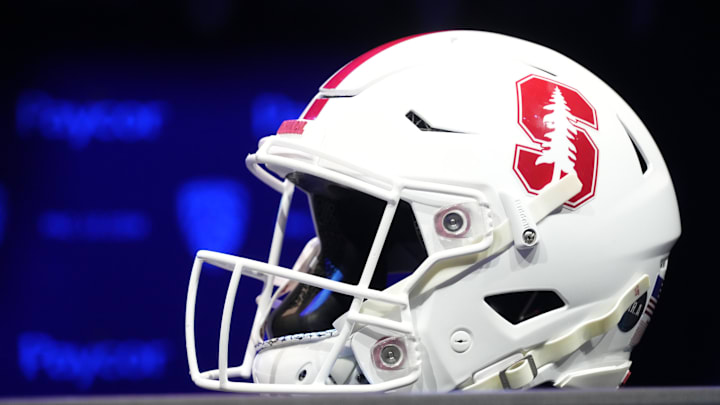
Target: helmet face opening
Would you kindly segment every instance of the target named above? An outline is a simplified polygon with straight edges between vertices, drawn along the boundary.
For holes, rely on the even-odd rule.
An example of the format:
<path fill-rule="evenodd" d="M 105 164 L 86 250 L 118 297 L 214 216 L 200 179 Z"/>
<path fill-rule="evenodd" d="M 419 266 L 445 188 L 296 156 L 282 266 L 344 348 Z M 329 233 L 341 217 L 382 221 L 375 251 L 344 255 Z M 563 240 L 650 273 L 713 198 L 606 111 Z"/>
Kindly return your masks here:
<path fill-rule="evenodd" d="M 308 174 L 295 172 L 286 177 L 308 196 L 317 234 L 322 250 L 312 263 L 308 273 L 354 285 L 358 283 L 362 274 L 384 210 L 386 202 L 363 193 Z M 332 323 L 350 308 L 352 297 L 300 283 L 296 286 L 269 316 L 264 328 L 267 339 L 300 333 L 324 331 L 333 328 Z M 416 269 L 427 257 L 427 252 L 410 204 L 401 200 L 394 217 L 369 288 L 381 290 L 387 286 L 389 273 L 407 274 Z"/>

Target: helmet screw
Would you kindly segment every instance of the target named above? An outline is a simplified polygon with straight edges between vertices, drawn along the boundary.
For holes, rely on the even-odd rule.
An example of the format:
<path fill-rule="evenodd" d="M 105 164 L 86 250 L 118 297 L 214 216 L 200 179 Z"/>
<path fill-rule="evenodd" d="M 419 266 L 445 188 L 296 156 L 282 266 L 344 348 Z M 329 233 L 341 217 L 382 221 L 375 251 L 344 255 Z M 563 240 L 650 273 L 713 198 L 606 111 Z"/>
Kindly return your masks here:
<path fill-rule="evenodd" d="M 457 212 L 451 212 L 447 213 L 443 219 L 443 226 L 448 232 L 453 233 L 460 231 L 464 224 L 464 220 L 462 215 Z"/>
<path fill-rule="evenodd" d="M 397 364 L 402 358 L 402 353 L 401 348 L 393 344 L 389 344 L 381 349 L 380 354 L 381 361 L 387 366 L 393 366 Z"/>
<path fill-rule="evenodd" d="M 522 233 L 523 242 L 528 245 L 532 245 L 536 241 L 537 235 L 535 231 L 531 229 L 527 229 Z"/>

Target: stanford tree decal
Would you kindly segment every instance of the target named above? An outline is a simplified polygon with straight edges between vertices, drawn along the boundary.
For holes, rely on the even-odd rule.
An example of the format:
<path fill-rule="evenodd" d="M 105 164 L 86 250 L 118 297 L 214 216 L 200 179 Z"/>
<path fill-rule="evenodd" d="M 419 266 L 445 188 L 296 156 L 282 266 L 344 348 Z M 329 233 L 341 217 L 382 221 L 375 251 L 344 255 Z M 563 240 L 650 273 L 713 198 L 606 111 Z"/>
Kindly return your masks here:
<path fill-rule="evenodd" d="M 554 91 L 550 99 L 550 104 L 543 107 L 544 109 L 552 111 L 545 115 L 543 119 L 544 124 L 550 131 L 545 134 L 545 138 L 550 139 L 546 142 L 541 142 L 542 150 L 542 154 L 536 160 L 535 165 L 544 163 L 553 164 L 553 172 L 552 181 L 558 181 L 561 177 L 561 173 L 576 173 L 574 169 L 577 149 L 574 145 L 575 137 L 577 134 L 577 128 L 570 123 L 571 118 L 577 121 L 572 115 L 559 88 L 556 86 Z"/>
<path fill-rule="evenodd" d="M 567 174 L 577 174 L 583 186 L 580 192 L 568 201 L 565 205 L 571 208 L 577 208 L 594 197 L 598 163 L 598 150 L 588 131 L 599 129 L 595 108 L 576 90 L 561 83 L 535 75 L 530 75 L 517 82 L 518 110 L 518 122 L 532 142 L 528 145 L 516 145 L 514 164 L 514 170 L 529 193 L 536 194 L 549 183 L 556 181 Z"/>

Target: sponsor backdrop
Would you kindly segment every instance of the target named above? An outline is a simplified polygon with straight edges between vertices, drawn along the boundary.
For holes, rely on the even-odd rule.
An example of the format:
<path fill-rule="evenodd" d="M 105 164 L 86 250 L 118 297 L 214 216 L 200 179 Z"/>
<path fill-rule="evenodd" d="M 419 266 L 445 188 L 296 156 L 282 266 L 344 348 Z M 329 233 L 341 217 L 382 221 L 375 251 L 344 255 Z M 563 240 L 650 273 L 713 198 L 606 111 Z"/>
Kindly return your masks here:
<path fill-rule="evenodd" d="M 352 3 L 267 3 L 189 0 L 181 2 L 80 2 L 3 6 L 9 32 L 2 36 L 9 56 L 3 63 L 0 165 L 0 396 L 185 392 L 198 391 L 188 378 L 183 329 L 185 296 L 194 251 L 205 248 L 266 260 L 279 196 L 246 172 L 244 159 L 262 137 L 272 133 L 284 119 L 297 118 L 324 79 L 354 57 L 382 43 L 413 33 L 454 28 L 482 29 L 513 35 L 552 47 L 590 68 L 623 95 L 643 118 L 665 154 L 679 195 L 684 234 L 671 260 L 664 289 L 643 344 L 636 351 L 631 385 L 706 385 L 720 382 L 711 357 L 716 339 L 705 324 L 714 318 L 709 298 L 719 278 L 710 254 L 703 254 L 692 245 L 713 246 L 713 221 L 700 222 L 702 212 L 713 207 L 699 206 L 715 172 L 697 150 L 711 150 L 714 143 L 710 111 L 709 68 L 702 63 L 705 47 L 718 37 L 708 13 L 685 4 L 672 6 L 643 0 L 576 5 L 572 2 L 464 2 Z M 200 360 L 213 358 L 227 273 L 217 270 L 203 272 L 197 318 Z M 296 195 L 282 264 L 288 265 L 313 233 L 306 201 Z M 232 330 L 243 331 L 255 310 L 238 306 Z M 246 336 L 234 334 L 237 361 Z M 251 302 L 256 284 L 238 292 Z"/>

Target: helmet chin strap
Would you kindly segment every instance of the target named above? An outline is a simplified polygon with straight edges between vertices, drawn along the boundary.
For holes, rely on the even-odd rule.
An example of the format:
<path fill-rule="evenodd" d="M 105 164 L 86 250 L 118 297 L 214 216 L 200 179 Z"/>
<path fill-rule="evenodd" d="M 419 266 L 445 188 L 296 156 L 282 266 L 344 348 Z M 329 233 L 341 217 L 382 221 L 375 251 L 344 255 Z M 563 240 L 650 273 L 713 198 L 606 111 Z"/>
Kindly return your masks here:
<path fill-rule="evenodd" d="M 583 344 L 596 337 L 606 333 L 616 326 L 628 307 L 640 296 L 649 290 L 650 283 L 648 275 L 642 275 L 615 303 L 613 307 L 603 315 L 585 322 L 579 325 L 569 332 L 532 349 L 524 350 L 512 357 L 522 356 L 522 358 L 500 371 L 485 373 L 481 371 L 475 374 L 473 382 L 462 388 L 463 390 L 478 389 L 517 389 L 529 386 L 535 378 L 542 367 L 559 361 L 579 349 Z M 503 360 L 488 368 L 493 368 L 499 363 L 507 361 Z"/>

